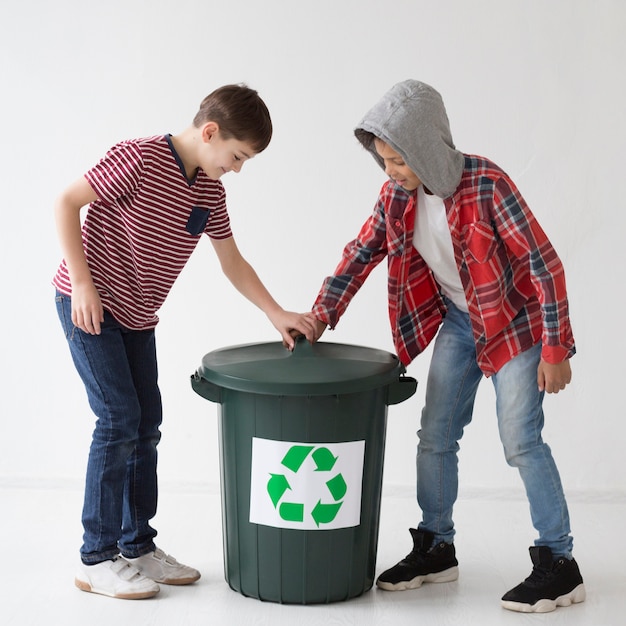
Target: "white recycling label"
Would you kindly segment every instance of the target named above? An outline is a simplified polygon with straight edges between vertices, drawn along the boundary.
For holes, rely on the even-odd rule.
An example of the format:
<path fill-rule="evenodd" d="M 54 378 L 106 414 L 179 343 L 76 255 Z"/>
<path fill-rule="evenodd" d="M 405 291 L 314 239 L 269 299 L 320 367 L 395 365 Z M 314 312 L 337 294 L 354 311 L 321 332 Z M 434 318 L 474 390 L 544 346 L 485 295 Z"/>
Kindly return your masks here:
<path fill-rule="evenodd" d="M 304 530 L 320 530 L 352 527 L 360 525 L 360 517 L 365 441 L 356 441 L 336 443 L 309 443 L 277 441 L 253 437 L 252 445 L 250 515 L 250 522 L 280 528 L 288 528 Z"/>

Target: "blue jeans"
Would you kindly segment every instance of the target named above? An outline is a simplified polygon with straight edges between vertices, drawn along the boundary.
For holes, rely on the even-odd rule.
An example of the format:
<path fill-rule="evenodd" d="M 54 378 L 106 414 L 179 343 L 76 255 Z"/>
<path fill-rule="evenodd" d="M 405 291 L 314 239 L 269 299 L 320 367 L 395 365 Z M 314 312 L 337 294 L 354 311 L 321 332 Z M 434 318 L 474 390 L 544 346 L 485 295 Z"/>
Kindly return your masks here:
<path fill-rule="evenodd" d="M 154 330 L 132 331 L 122 326 L 106 311 L 100 335 L 90 335 L 75 327 L 71 320 L 71 298 L 56 292 L 57 309 L 75 366 L 86 388 L 89 402 L 96 418 L 88 460 L 82 519 L 84 531 L 81 558 L 84 563 L 92 564 L 112 558 L 120 553 L 129 557 L 138 557 L 155 549 L 153 540 L 157 533 L 148 523 L 156 515 L 157 497 L 157 445 L 159 441 L 162 416 L 161 396 L 157 383 L 157 368 Z"/>
<path fill-rule="evenodd" d="M 477 364 L 475 347 L 468 315 L 447 301 L 449 309 L 436 339 L 428 377 L 425 404 L 422 414 L 417 453 L 417 497 L 423 516 L 419 528 L 434 533 L 436 542 L 452 542 L 454 537 L 453 508 L 458 492 L 458 443 L 471 420 L 478 385 L 483 375 Z M 538 344 L 510 361 L 492 377 L 496 395 L 496 410 L 500 437 L 507 464 L 518 469 L 526 490 L 532 522 L 539 535 L 534 545 L 550 546 L 553 555 L 571 557 L 573 542 L 570 532 L 569 515 L 558 471 L 549 448 L 540 435 L 545 421 L 542 408 L 543 393 L 538 391 L 536 376 L 542 347 Z"/>

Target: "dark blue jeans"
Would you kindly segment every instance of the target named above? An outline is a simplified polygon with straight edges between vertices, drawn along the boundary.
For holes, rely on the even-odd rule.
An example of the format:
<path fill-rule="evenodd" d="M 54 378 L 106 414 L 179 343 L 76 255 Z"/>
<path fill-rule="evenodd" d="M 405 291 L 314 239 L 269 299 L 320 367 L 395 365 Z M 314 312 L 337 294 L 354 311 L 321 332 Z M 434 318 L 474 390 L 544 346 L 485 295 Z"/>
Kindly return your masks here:
<path fill-rule="evenodd" d="M 97 419 L 89 452 L 82 519 L 84 531 L 81 557 L 84 563 L 93 564 L 111 558 L 120 553 L 129 557 L 138 557 L 155 549 L 153 540 L 157 532 L 148 524 L 157 512 L 157 445 L 160 439 L 160 426 L 162 419 L 161 397 L 157 382 L 157 368 L 154 330 L 132 331 L 120 325 L 107 311 L 100 335 L 90 335 L 75 327 L 71 320 L 71 299 L 57 292 L 56 301 L 58 312 L 75 366 L 86 388 L 89 403 Z"/>

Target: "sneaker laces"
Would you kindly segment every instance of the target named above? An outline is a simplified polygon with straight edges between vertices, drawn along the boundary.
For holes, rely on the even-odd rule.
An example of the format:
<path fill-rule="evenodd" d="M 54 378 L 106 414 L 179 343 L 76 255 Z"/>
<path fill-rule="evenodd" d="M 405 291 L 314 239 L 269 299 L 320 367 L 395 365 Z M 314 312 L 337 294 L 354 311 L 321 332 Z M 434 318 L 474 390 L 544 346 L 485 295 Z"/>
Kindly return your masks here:
<path fill-rule="evenodd" d="M 548 568 L 542 565 L 535 565 L 531 573 L 525 581 L 530 585 L 540 585 L 550 581 L 555 577 L 556 572 L 562 564 L 564 560 L 561 559 L 553 564 L 551 568 Z"/>
<path fill-rule="evenodd" d="M 431 549 L 425 550 L 422 548 L 415 548 L 403 559 L 402 563 L 413 565 L 417 565 L 423 563 L 424 559 L 429 557 L 429 554 L 439 545 L 435 545 L 430 548 Z"/>
<path fill-rule="evenodd" d="M 412 565 L 417 564 L 420 562 L 420 558 L 418 556 L 418 552 L 414 550 L 415 551 L 412 551 L 407 555 L 405 557 L 400 563 L 400 564 L 405 565 Z"/>

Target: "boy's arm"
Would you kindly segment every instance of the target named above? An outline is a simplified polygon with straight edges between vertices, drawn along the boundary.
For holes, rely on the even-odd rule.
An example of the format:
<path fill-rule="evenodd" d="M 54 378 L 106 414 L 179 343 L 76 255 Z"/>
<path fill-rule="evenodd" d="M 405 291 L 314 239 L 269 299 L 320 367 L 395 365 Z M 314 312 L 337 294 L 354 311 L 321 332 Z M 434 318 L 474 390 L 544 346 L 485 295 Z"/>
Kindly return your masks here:
<path fill-rule="evenodd" d="M 500 236 L 511 253 L 528 265 L 530 277 L 542 309 L 543 321 L 542 356 L 537 375 L 538 389 L 550 393 L 559 393 L 571 380 L 571 367 L 568 359 L 576 352 L 569 318 L 566 285 L 563 265 L 554 248 L 517 189 L 510 181 L 500 179 L 496 186 L 496 206 L 500 210 L 496 213 Z"/>
<path fill-rule="evenodd" d="M 369 275 L 387 254 L 385 216 L 385 208 L 388 186 L 385 184 L 372 213 L 362 226 L 356 238 L 344 246 L 341 258 L 332 275 L 325 278 L 312 308 L 312 317 L 317 320 L 316 331 L 318 339 L 327 325 L 333 330 L 349 304 Z"/>
<path fill-rule="evenodd" d="M 60 195 L 55 204 L 55 218 L 60 243 L 72 286 L 72 321 L 75 326 L 90 334 L 100 334 L 100 325 L 103 320 L 103 309 L 99 295 L 94 285 L 84 252 L 81 228 L 80 213 L 82 207 L 99 198 L 85 178 L 82 177 L 73 183 Z"/>
<path fill-rule="evenodd" d="M 262 283 L 252 266 L 243 258 L 232 236 L 226 239 L 210 239 L 216 252 L 223 272 L 237 290 L 265 313 L 272 323 L 282 336 L 284 345 L 291 350 L 294 346 L 294 339 L 289 332 L 295 330 L 304 335 L 311 343 L 315 339 L 315 329 L 313 323 L 307 315 L 285 311 L 273 298 Z"/>

